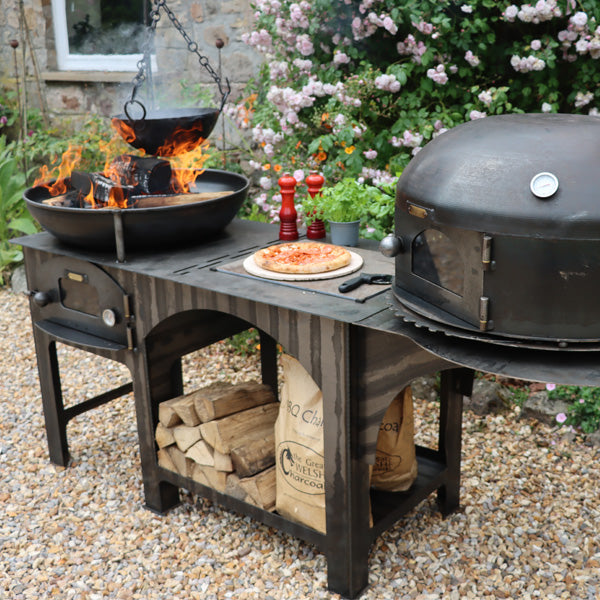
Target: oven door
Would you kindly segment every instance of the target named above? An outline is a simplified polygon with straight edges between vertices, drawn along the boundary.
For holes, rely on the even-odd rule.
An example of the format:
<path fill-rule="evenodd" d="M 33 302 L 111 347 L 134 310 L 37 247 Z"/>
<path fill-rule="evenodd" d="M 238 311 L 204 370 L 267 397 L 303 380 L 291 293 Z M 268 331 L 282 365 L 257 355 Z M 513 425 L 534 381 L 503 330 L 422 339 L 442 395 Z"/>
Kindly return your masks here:
<path fill-rule="evenodd" d="M 28 278 L 33 316 L 35 325 L 63 341 L 108 349 L 133 348 L 133 317 L 131 313 L 130 298 L 116 281 L 101 268 L 91 263 L 66 257 L 55 257 L 34 266 L 28 265 Z"/>
<path fill-rule="evenodd" d="M 398 299 L 410 309 L 429 318 L 457 327 L 486 331 L 492 327 L 489 311 L 489 302 L 484 295 L 484 273 L 489 266 L 482 261 L 488 236 L 479 232 L 434 225 L 427 220 L 402 213 L 396 228 L 396 235 L 403 240 L 405 251 L 396 256 L 394 292 Z"/>

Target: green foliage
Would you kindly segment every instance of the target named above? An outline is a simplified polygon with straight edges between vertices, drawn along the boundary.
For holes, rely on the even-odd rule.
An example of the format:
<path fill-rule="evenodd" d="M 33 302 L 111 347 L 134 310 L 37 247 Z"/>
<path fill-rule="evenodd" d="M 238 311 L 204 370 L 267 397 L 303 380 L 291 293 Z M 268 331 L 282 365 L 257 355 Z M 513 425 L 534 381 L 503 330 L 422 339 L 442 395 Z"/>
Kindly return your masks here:
<path fill-rule="evenodd" d="M 226 344 L 236 353 L 243 357 L 254 356 L 260 349 L 260 339 L 258 330 L 251 328 L 230 337 L 226 340 Z"/>
<path fill-rule="evenodd" d="M 91 172 L 101 172 L 104 168 L 107 157 L 108 146 L 111 157 L 124 153 L 131 152 L 131 147 L 124 142 L 112 129 L 108 119 L 95 115 L 87 115 L 83 121 L 65 122 L 46 128 L 41 128 L 32 132 L 30 136 L 14 149 L 15 155 L 23 165 L 27 165 L 28 174 L 28 184 L 32 185 L 34 180 L 40 176 L 40 169 L 46 167 L 51 171 L 61 163 L 63 153 L 70 148 L 81 149 L 81 156 L 75 167 L 79 170 Z"/>
<path fill-rule="evenodd" d="M 523 406 L 529 397 L 529 389 L 522 387 L 511 387 L 510 390 L 512 393 L 512 401 L 516 406 L 523 407 Z"/>
<path fill-rule="evenodd" d="M 379 194 L 379 190 L 361 184 L 352 178 L 345 178 L 332 186 L 326 187 L 313 199 L 309 197 L 304 201 L 304 210 L 307 215 L 316 214 L 318 218 L 329 221 L 346 222 L 363 220 L 371 191 L 372 190 Z"/>
<path fill-rule="evenodd" d="M 5 136 L 0 136 L 0 284 L 4 284 L 4 275 L 8 268 L 17 263 L 21 262 L 23 258 L 22 251 L 19 247 L 9 243 L 10 239 L 21 234 L 28 234 L 35 233 L 37 229 L 35 222 L 26 209 L 22 196 L 25 186 L 25 176 L 18 161 L 13 152 L 16 142 L 6 143 Z"/>
<path fill-rule="evenodd" d="M 536 112 L 598 113 L 600 106 L 600 4 L 594 0 L 549 0 L 512 6 L 508 0 L 408 0 L 402 3 L 395 0 L 315 0 L 311 2 L 255 0 L 255 29 L 243 37 L 248 44 L 268 56 L 256 80 L 249 85 L 238 111 L 240 127 L 251 128 L 255 149 L 252 164 L 260 173 L 262 191 L 255 200 L 266 214 L 276 213 L 279 197 L 272 165 L 278 165 L 284 172 L 297 173 L 298 193 L 305 193 L 301 183 L 309 170 L 319 170 L 330 185 L 344 178 L 362 179 L 377 186 L 393 182 L 416 153 L 434 137 L 465 121 L 503 113 Z M 374 214 L 371 226 L 383 231 L 384 226 Z M 390 216 L 384 210 L 383 221 Z"/>
<path fill-rule="evenodd" d="M 361 236 L 380 240 L 392 227 L 395 203 L 392 186 L 387 186 L 386 190 L 357 181 L 352 178 L 344 178 L 332 186 L 325 186 L 320 193 L 313 199 L 307 194 L 302 204 L 302 208 L 308 225 L 314 217 L 329 221 L 345 222 L 352 221 L 361 221 Z"/>
<path fill-rule="evenodd" d="M 548 392 L 549 398 L 556 399 L 560 399 L 571 403 L 567 414 L 563 424 L 580 428 L 585 433 L 592 433 L 600 428 L 600 388 L 596 387 L 570 386 L 557 385 L 554 389 Z"/>

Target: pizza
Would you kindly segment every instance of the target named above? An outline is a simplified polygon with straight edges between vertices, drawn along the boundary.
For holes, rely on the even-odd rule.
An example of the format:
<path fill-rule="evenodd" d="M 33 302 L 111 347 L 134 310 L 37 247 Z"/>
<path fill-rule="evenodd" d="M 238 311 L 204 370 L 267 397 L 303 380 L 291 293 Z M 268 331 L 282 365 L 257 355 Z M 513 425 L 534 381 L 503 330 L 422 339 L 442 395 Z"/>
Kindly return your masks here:
<path fill-rule="evenodd" d="M 341 268 L 350 264 L 351 258 L 350 252 L 342 247 L 331 244 L 316 242 L 289 242 L 268 247 L 257 251 L 253 257 L 257 266 L 264 269 L 281 273 L 296 274 L 311 274 L 327 272 Z"/>

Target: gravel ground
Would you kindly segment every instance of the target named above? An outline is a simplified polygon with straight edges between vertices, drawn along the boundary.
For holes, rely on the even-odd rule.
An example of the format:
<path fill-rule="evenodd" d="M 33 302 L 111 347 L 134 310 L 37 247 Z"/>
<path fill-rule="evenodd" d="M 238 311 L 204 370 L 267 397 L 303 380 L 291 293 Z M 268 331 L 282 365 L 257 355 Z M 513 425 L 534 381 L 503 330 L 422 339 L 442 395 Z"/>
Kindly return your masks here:
<path fill-rule="evenodd" d="M 308 544 L 184 493 L 182 505 L 161 517 L 144 509 L 132 396 L 127 396 L 77 418 L 68 425 L 73 463 L 67 470 L 54 467 L 48 459 L 33 343 L 26 299 L 0 288 L 1 389 L 0 414 L 0 598 L 9 600 L 57 598 L 63 599 L 218 600 L 228 599 L 339 599 L 326 589 L 326 558 Z M 600 451 L 538 423 L 519 420 L 516 414 L 481 417 L 466 413 L 464 423 L 462 509 L 443 521 L 431 497 L 378 539 L 370 556 L 370 585 L 363 598 L 367 600 L 406 599 L 600 599 L 600 542 L 598 492 L 600 488 Z M 79 401 L 129 379 L 126 371 L 119 365 L 63 346 L 59 348 L 66 400 Z M 226 376 L 239 380 L 257 377 L 255 360 L 236 357 L 218 345 L 185 361 L 186 390 Z M 416 403 L 416 425 L 420 442 L 432 437 L 435 405 L 421 400 Z"/>

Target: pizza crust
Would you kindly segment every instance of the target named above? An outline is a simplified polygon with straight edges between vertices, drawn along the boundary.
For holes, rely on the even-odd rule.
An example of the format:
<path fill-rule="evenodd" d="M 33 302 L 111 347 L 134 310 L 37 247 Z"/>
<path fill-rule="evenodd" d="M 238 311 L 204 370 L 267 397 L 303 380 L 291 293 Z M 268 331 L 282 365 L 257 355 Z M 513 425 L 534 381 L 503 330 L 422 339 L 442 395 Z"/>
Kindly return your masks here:
<path fill-rule="evenodd" d="M 270 271 L 287 274 L 313 274 L 334 271 L 350 264 L 351 258 L 350 252 L 343 247 L 325 243 L 315 242 L 290 242 L 274 245 L 257 251 L 253 256 L 255 262 L 258 267 Z"/>

